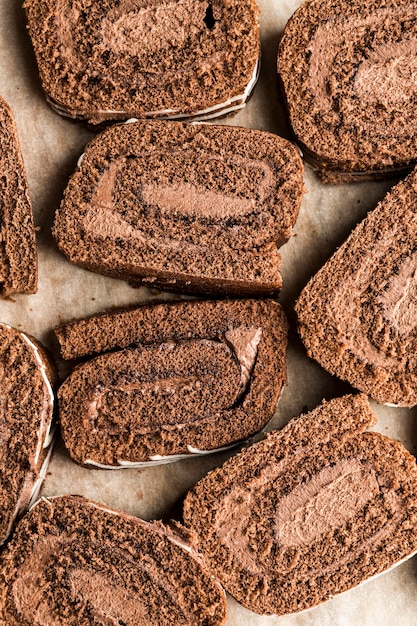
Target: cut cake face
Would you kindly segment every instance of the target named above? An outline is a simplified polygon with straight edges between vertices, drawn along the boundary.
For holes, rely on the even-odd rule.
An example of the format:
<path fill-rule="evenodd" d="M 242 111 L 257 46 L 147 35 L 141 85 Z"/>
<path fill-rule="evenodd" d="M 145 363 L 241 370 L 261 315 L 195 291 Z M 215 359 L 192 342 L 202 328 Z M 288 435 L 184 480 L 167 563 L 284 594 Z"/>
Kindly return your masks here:
<path fill-rule="evenodd" d="M 53 233 L 60 249 L 72 262 L 97 272 L 122 278 L 131 282 L 173 291 L 242 296 L 264 296 L 276 294 L 281 286 L 279 246 L 287 240 L 297 217 L 304 189 L 302 163 L 296 147 L 288 141 L 270 133 L 236 127 L 152 121 L 124 124 L 108 129 L 89 143 L 76 171 L 70 180 L 55 219 Z"/>
<path fill-rule="evenodd" d="M 37 59 L 42 84 L 50 103 L 58 113 L 97 124 L 110 120 L 120 120 L 132 118 L 209 119 L 233 112 L 243 107 L 258 78 L 260 49 L 258 11 L 255 0 L 154 0 L 150 2 L 125 0 L 119 2 L 84 0 L 26 0 L 25 5 L 30 34 Z"/>
<path fill-rule="evenodd" d="M 89 626 L 93 624 L 135 626 L 170 625 L 193 626 L 203 624 L 207 626 L 224 626 L 226 619 L 226 602 L 224 592 L 188 545 L 185 538 L 160 523 L 149 523 L 80 497 L 63 496 L 50 499 L 42 498 L 19 524 L 16 531 L 0 559 L 0 620 L 9 626 L 58 626 Z"/>
<path fill-rule="evenodd" d="M 384 175 L 394 171 L 411 169 L 417 158 L 417 138 L 415 118 L 417 91 L 417 37 L 414 21 L 417 6 L 414 0 L 401 1 L 392 0 L 363 3 L 359 0 L 354 0 L 347 3 L 339 0 L 306 0 L 289 20 L 280 43 L 278 57 L 278 71 L 292 128 L 306 159 L 311 162 L 325 182 L 349 181 Z"/>
<path fill-rule="evenodd" d="M 18 293 L 35 293 L 37 289 L 37 256 L 35 230 L 31 203 L 29 196 L 28 185 L 15 124 L 11 109 L 0 96 L 0 293 L 4 296 L 8 296 Z"/>
<path fill-rule="evenodd" d="M 346 241 L 310 281 L 302 292 L 295 308 L 297 314 L 299 332 L 308 354 L 327 370 L 382 403 L 409 406 L 417 405 L 417 169 L 403 181 L 399 183 L 355 229 Z"/>
<path fill-rule="evenodd" d="M 59 412 L 63 439 L 73 460 L 83 465 L 107 468 L 140 467 L 145 464 L 175 461 L 183 456 L 207 453 L 234 444 L 260 431 L 273 416 L 286 375 L 287 321 L 280 305 L 272 301 L 236 300 L 196 301 L 152 305 L 75 321 L 57 331 L 64 353 L 72 357 L 85 353 L 85 347 L 94 352 L 105 350 L 103 354 L 77 366 L 58 390 Z"/>
<path fill-rule="evenodd" d="M 0 324 L 0 445 L 2 468 L 1 472 L 0 543 L 4 541 L 10 533 L 14 522 L 28 507 L 31 501 L 36 498 L 46 473 L 53 441 L 53 417 L 54 395 L 52 387 L 56 378 L 55 369 L 42 347 L 35 339 L 5 324 Z"/>
<path fill-rule="evenodd" d="M 412 555 L 417 549 L 417 470 L 415 460 L 400 443 L 374 432 L 362 432 L 376 421 L 364 395 L 335 398 L 307 414 L 293 420 L 282 430 L 269 433 L 264 440 L 249 447 L 207 475 L 189 492 L 184 505 L 184 524 L 194 532 L 195 547 L 226 590 L 247 608 L 258 613 L 282 615 L 308 609 L 384 571 Z"/>

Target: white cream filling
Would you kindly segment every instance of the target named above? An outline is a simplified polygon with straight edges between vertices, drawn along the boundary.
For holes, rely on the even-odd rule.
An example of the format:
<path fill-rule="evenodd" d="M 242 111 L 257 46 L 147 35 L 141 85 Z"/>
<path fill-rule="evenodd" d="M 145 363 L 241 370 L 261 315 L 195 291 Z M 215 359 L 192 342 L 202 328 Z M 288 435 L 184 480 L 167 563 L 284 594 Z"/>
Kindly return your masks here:
<path fill-rule="evenodd" d="M 384 406 L 395 408 L 411 408 L 415 405 L 404 405 L 392 403 L 383 403 Z"/>
<path fill-rule="evenodd" d="M 35 455 L 34 461 L 35 465 L 37 464 L 41 451 L 49 447 L 54 437 L 54 426 L 51 418 L 47 424 L 42 420 L 37 434 L 38 440 L 38 444 Z M 49 395 L 50 407 L 53 407 L 55 398 L 51 384 L 47 376 L 45 363 L 41 356 L 38 348 L 29 338 L 26 334 L 22 332 L 21 335 L 23 339 L 33 351 L 35 358 L 39 365 L 41 375 L 45 383 Z"/>
<path fill-rule="evenodd" d="M 188 445 L 187 446 L 188 453 L 173 455 L 153 455 L 149 457 L 149 461 L 136 462 L 132 461 L 120 460 L 117 461 L 118 465 L 109 465 L 103 464 L 87 458 L 84 462 L 84 465 L 90 465 L 102 469 L 109 469 L 113 470 L 118 469 L 130 469 L 150 467 L 158 465 L 166 464 L 180 460 L 192 458 L 194 456 L 201 456 L 229 450 L 243 442 L 239 441 L 227 446 L 217 448 L 209 450 L 201 450 L 192 446 Z"/>
<path fill-rule="evenodd" d="M 15 506 L 13 513 L 10 517 L 9 522 L 4 539 L 0 542 L 0 546 L 4 544 L 4 543 L 11 533 L 14 523 L 19 514 L 26 508 L 29 510 L 34 506 L 38 498 L 41 487 L 46 475 L 54 445 L 50 445 L 50 447 L 44 461 L 38 476 L 32 486 L 29 502 L 27 505 L 27 498 L 25 492 L 25 486 L 27 483 L 29 477 L 29 482 L 32 480 L 30 471 L 25 478 L 25 482 Z"/>
<path fill-rule="evenodd" d="M 47 471 L 50 461 L 55 441 L 55 436 L 54 436 L 51 443 L 47 454 L 42 465 L 39 475 L 32 488 L 32 490 L 29 504 L 28 509 L 32 508 L 35 502 L 37 501 L 42 484 L 46 476 Z"/>

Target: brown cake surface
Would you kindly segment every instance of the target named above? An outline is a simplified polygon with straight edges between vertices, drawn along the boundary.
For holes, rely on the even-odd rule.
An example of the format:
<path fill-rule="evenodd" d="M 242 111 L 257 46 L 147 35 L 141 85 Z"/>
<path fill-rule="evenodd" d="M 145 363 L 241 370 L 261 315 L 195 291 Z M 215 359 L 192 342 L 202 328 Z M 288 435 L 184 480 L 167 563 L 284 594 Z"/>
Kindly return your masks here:
<path fill-rule="evenodd" d="M 415 208 L 417 201 L 417 169 L 403 181 L 396 185 L 368 216 L 352 233 L 347 240 L 304 288 L 295 307 L 298 319 L 298 329 L 309 356 L 319 362 L 326 370 L 365 392 L 379 402 L 408 406 L 417 405 L 417 281 L 417 218 Z"/>
<path fill-rule="evenodd" d="M 405 559 L 417 550 L 417 472 L 415 460 L 400 443 L 373 432 L 362 432 L 376 421 L 364 395 L 341 397 L 323 404 L 312 412 L 291 421 L 284 429 L 268 434 L 264 440 L 248 448 L 202 479 L 187 496 L 184 507 L 184 522 L 195 534 L 195 547 L 227 591 L 246 607 L 259 613 L 283 615 L 312 607 L 380 573 Z"/>
<path fill-rule="evenodd" d="M 119 2 L 84 0 L 26 0 L 25 5 L 30 34 L 37 59 L 42 85 L 52 106 L 60 113 L 97 124 L 107 120 L 153 117 L 194 119 L 215 117 L 243 107 L 257 79 L 260 49 L 257 5 L 255 0 L 123 0 Z"/>
<path fill-rule="evenodd" d="M 226 621 L 226 603 L 223 590 L 189 547 L 168 528 L 159 523 L 148 523 L 80 497 L 64 496 L 50 499 L 42 498 L 20 523 L 12 539 L 0 559 L 0 621 L 9 626 L 89 626 L 95 625 L 157 626 L 221 626 Z"/>
<path fill-rule="evenodd" d="M 175 460 L 175 455 L 204 452 L 235 443 L 261 430 L 273 415 L 286 375 L 287 321 L 280 305 L 272 301 L 237 300 L 223 301 L 195 301 L 144 306 L 134 309 L 73 322 L 57 332 L 65 355 L 71 357 L 102 350 L 109 351 L 78 366 L 58 390 L 59 410 L 63 438 L 72 458 L 81 464 L 109 467 L 130 467 L 143 462 Z"/>
<path fill-rule="evenodd" d="M 415 20 L 417 5 L 414 0 L 374 0 L 365 4 L 359 0 L 346 3 L 339 0 L 306 0 L 294 14 L 286 26 L 279 48 L 278 71 L 283 88 L 291 125 L 306 159 L 310 161 L 326 183 L 353 180 L 411 167 L 417 157 L 417 140 L 415 116 L 417 93 L 417 32 Z"/>
<path fill-rule="evenodd" d="M 0 292 L 4 297 L 17 293 L 35 293 L 37 289 L 37 257 L 35 231 L 27 181 L 16 128 L 11 109 L 0 96 L 0 247 Z"/>
<path fill-rule="evenodd" d="M 56 377 L 54 367 L 40 344 L 33 338 L 5 324 L 0 324 L 0 431 L 1 473 L 0 488 L 1 492 L 0 521 L 0 542 L 4 541 L 11 531 L 14 520 L 25 510 L 40 487 L 46 471 L 53 434 L 52 425 L 54 396 L 52 388 Z"/>
<path fill-rule="evenodd" d="M 238 295 L 268 295 L 277 292 L 281 285 L 279 247 L 289 237 L 298 213 L 303 191 L 301 159 L 295 147 L 290 142 L 269 133 L 235 127 L 153 121 L 125 124 L 110 128 L 89 143 L 78 168 L 70 180 L 55 219 L 53 234 L 62 252 L 73 262 L 94 271 L 170 290 Z"/>

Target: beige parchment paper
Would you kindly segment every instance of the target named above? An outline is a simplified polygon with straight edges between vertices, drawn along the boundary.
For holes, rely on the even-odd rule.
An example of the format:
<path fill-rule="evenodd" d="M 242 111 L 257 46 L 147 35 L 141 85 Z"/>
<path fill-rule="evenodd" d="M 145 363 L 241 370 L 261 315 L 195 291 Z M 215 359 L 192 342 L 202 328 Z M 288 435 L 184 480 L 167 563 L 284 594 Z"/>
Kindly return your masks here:
<path fill-rule="evenodd" d="M 82 126 L 59 117 L 47 105 L 39 82 L 35 60 L 25 26 L 25 19 L 20 0 L 0 0 L 0 92 L 12 107 L 18 128 L 38 232 L 39 272 L 39 291 L 33 296 L 19 296 L 0 302 L 0 319 L 32 334 L 46 344 L 55 356 L 62 376 L 66 374 L 66 366 L 60 359 L 52 329 L 67 320 L 92 314 L 105 308 L 160 298 L 161 294 L 144 289 L 134 289 L 121 281 L 100 276 L 73 266 L 58 251 L 50 233 L 52 221 L 68 179 L 85 144 L 94 135 Z M 385 194 L 396 180 L 328 187 L 320 183 L 307 165 L 304 182 L 308 188 L 292 238 L 282 249 L 284 287 L 279 299 L 286 309 L 291 325 L 288 359 L 288 382 L 269 429 L 279 427 L 304 410 L 314 408 L 324 397 L 329 399 L 349 391 L 350 387 L 331 377 L 306 357 L 296 334 L 292 307 L 302 287 L 364 216 Z M 222 463 L 226 456 L 221 454 L 140 470 L 105 471 L 84 469 L 71 462 L 62 444 L 58 440 L 42 492 L 43 496 L 70 493 L 81 494 L 145 519 L 166 518 L 178 512 L 178 503 L 189 487 L 209 470 Z M 369 626 L 384 625 L 407 626 L 417 625 L 417 562 L 414 558 L 385 574 L 316 608 L 297 615 L 281 617 L 262 617 L 243 609 L 230 596 L 228 626 L 313 626 Z M 247 107 L 235 116 L 221 122 L 266 130 L 289 137 L 279 99 L 276 75 L 276 55 L 279 38 L 287 21 L 301 0 L 259 0 L 262 43 L 262 67 L 260 80 Z M 417 448 L 417 409 L 394 409 L 371 403 L 379 419 L 376 430 L 400 440 L 413 454 Z M 163 293 L 164 298 L 176 297 Z"/>

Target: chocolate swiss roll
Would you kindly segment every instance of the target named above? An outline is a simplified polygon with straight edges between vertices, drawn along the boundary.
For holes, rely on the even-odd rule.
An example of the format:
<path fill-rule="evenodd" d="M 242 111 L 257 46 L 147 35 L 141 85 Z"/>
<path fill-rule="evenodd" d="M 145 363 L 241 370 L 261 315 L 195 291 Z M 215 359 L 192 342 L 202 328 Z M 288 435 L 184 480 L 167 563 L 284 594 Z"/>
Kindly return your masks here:
<path fill-rule="evenodd" d="M 0 224 L 0 295 L 7 296 L 18 293 L 35 293 L 37 289 L 37 257 L 35 231 L 31 202 L 29 196 L 28 185 L 19 143 L 16 127 L 11 109 L 5 101 L 0 96 L 0 195 L 1 201 Z"/>
<path fill-rule="evenodd" d="M 257 0 L 123 0 L 116 2 L 109 0 L 26 0 L 25 5 L 30 35 L 37 60 L 41 81 L 49 102 L 58 113 L 97 124 L 110 120 L 123 120 L 131 117 L 205 119 L 227 114 L 243 107 L 258 78 L 260 49 Z"/>
<path fill-rule="evenodd" d="M 226 590 L 245 606 L 258 613 L 283 615 L 308 609 L 390 568 L 412 555 L 417 549 L 417 470 L 415 460 L 400 443 L 374 432 L 362 432 L 376 421 L 364 395 L 336 398 L 292 421 L 282 430 L 269 433 L 264 440 L 249 447 L 204 477 L 189 493 L 184 504 L 185 525 L 193 531 L 194 545 Z"/>
<path fill-rule="evenodd" d="M 320 176 L 325 182 L 337 182 L 382 176 L 395 171 L 410 169 L 417 159 L 417 138 L 415 116 L 417 92 L 417 36 L 415 26 L 416 4 L 414 0 L 378 0 L 364 4 L 361 0 L 353 0 L 347 3 L 336 0 L 306 0 L 288 22 L 279 46 L 278 69 L 292 128 L 306 159 L 317 169 Z"/>
<path fill-rule="evenodd" d="M 357 226 L 346 241 L 310 281 L 301 293 L 295 308 L 298 319 L 298 330 L 308 354 L 327 370 L 382 403 L 410 406 L 417 405 L 417 282 L 417 217 L 415 209 L 417 201 L 417 169 L 404 180 L 396 185 L 367 217 L 364 221 Z"/>
<path fill-rule="evenodd" d="M 79 464 L 107 468 L 140 466 L 144 462 L 158 463 L 176 460 L 179 455 L 202 454 L 236 443 L 261 430 L 272 417 L 286 376 L 287 323 L 282 308 L 274 301 L 222 300 L 218 301 L 196 301 L 151 305 L 72 322 L 58 331 L 64 354 L 72 357 L 101 350 L 106 352 L 77 366 L 58 390 L 59 413 L 63 438 L 71 457 Z"/>
<path fill-rule="evenodd" d="M 77 169 L 70 180 L 55 219 L 53 233 L 60 249 L 72 262 L 94 271 L 167 290 L 236 295 L 272 295 L 281 287 L 279 246 L 288 239 L 297 216 L 303 191 L 301 159 L 294 145 L 280 137 L 264 132 L 235 127 L 153 121 L 130 123 L 109 128 L 89 143 Z"/>
<path fill-rule="evenodd" d="M 54 366 L 42 347 L 34 338 L 3 323 L 0 326 L 0 443 L 1 462 L 0 485 L 1 494 L 0 503 L 0 544 L 10 535 L 15 519 L 25 511 L 32 500 L 36 498 L 47 469 L 53 440 L 53 417 L 54 395 L 52 387 L 56 380 L 56 374 Z"/>
<path fill-rule="evenodd" d="M 184 532 L 178 535 L 160 523 L 149 523 L 80 497 L 63 496 L 49 499 L 42 498 L 19 524 L 13 537 L 0 558 L 0 620 L 9 626 L 83 626 L 102 625 L 147 626 L 151 624 L 187 626 L 223 626 L 226 620 L 226 604 L 224 592 L 185 541 Z"/>

